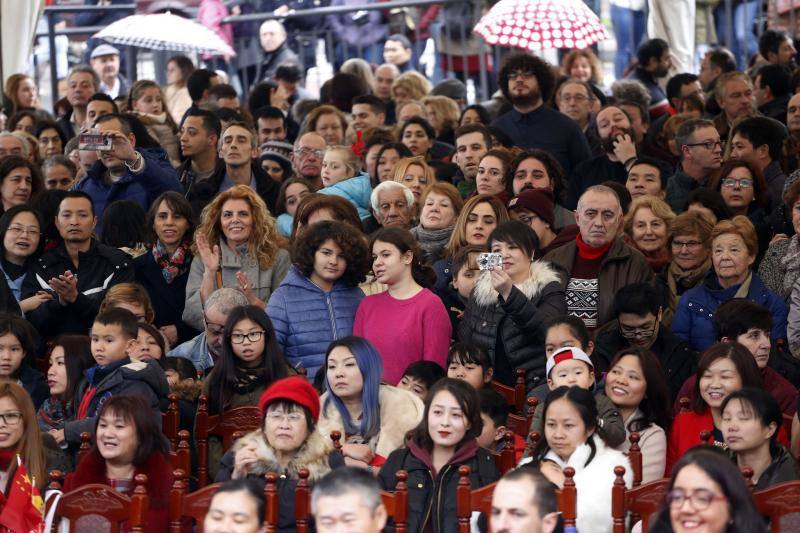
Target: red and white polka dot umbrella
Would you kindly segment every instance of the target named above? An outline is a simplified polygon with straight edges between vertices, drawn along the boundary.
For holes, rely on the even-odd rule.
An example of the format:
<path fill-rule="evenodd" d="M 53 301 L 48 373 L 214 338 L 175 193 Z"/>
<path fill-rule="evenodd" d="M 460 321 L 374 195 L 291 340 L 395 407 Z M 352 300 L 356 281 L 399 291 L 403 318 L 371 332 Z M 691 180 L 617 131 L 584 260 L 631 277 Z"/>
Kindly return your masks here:
<path fill-rule="evenodd" d="M 483 37 L 488 44 L 515 47 L 535 52 L 552 48 L 585 48 L 610 36 L 596 14 L 581 0 L 499 0 L 472 30 Z"/>

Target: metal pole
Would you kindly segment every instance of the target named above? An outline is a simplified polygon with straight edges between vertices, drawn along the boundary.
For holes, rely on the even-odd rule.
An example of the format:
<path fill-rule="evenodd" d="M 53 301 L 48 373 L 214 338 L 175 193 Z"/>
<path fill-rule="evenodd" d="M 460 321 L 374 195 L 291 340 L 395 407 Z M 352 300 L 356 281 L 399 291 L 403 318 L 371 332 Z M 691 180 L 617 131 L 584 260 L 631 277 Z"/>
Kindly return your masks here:
<path fill-rule="evenodd" d="M 45 10 L 45 14 L 47 18 L 48 36 L 50 71 L 51 78 L 50 82 L 51 86 L 52 101 L 54 112 L 56 103 L 59 99 L 58 94 L 58 76 L 55 39 L 53 13 Z"/>
<path fill-rule="evenodd" d="M 129 66 L 128 69 L 128 73 L 129 81 L 133 82 L 137 81 L 138 77 L 137 50 L 137 48 L 133 46 L 127 46 L 126 55 L 126 59 Z"/>
<path fill-rule="evenodd" d="M 481 96 L 478 101 L 484 101 L 489 99 L 488 79 L 486 57 L 486 46 L 484 41 L 480 38 L 479 49 L 480 88 Z"/>

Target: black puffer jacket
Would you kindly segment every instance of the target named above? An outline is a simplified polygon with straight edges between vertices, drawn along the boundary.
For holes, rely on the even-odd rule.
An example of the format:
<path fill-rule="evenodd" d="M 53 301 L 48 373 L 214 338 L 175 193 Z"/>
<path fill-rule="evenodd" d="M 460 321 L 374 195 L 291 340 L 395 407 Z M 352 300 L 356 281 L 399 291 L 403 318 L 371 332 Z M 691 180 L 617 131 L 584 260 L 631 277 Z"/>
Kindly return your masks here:
<path fill-rule="evenodd" d="M 207 205 L 218 195 L 220 187 L 226 176 L 226 165 L 223 160 L 219 159 L 214 173 L 206 179 L 194 182 L 186 192 L 186 197 L 192 207 L 195 216 L 199 219 L 203 209 Z M 275 213 L 275 206 L 280 186 L 266 174 L 266 173 L 259 165 L 251 164 L 252 175 L 256 185 L 256 192 L 264 201 L 271 213 Z"/>
<path fill-rule="evenodd" d="M 491 454 L 483 449 L 473 440 L 459 448 L 448 464 L 434 476 L 431 456 L 429 452 L 412 441 L 407 448 L 398 449 L 391 453 L 379 473 L 378 480 L 383 490 L 394 491 L 396 484 L 395 474 L 400 470 L 407 471 L 408 503 L 408 516 L 407 531 L 412 532 L 432 531 L 434 533 L 456 533 L 458 529 L 456 509 L 456 490 L 459 479 L 458 468 L 463 465 L 469 466 L 471 471 L 469 478 L 473 490 L 497 481 L 500 477 Z M 394 531 L 394 527 L 390 524 L 385 531 Z M 430 529 L 425 528 L 429 523 Z"/>
<path fill-rule="evenodd" d="M 544 348 L 544 324 L 553 318 L 566 313 L 565 295 L 558 274 L 547 262 L 535 261 L 531 265 L 529 279 L 522 284 L 513 287 L 508 299 L 504 301 L 492 287 L 490 272 L 484 272 L 472 293 L 459 328 L 459 339 L 463 342 L 477 345 L 486 350 L 494 363 L 497 343 L 502 341 L 502 347 L 509 362 L 513 368 L 522 368 L 526 370 L 527 391 L 530 391 L 544 382 L 546 359 Z"/>
<path fill-rule="evenodd" d="M 62 306 L 56 298 L 44 303 L 26 316 L 43 336 L 50 338 L 66 333 L 86 335 L 90 328 L 108 288 L 119 283 L 135 281 L 133 263 L 128 255 L 116 248 L 110 247 L 92 240 L 90 250 L 79 253 L 79 264 L 77 270 L 62 243 L 35 261 L 23 283 L 22 292 L 22 299 L 28 298 L 43 290 L 54 294 L 48 284 L 50 279 L 63 274 L 68 270 L 77 277 L 78 297 L 74 303 Z"/>

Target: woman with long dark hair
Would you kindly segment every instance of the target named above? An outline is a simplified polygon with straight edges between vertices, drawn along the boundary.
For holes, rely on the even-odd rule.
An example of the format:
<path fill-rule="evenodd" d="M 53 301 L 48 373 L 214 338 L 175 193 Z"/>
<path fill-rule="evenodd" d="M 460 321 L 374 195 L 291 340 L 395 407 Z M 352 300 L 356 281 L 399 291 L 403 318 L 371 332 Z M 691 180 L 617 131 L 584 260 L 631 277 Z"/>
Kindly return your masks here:
<path fill-rule="evenodd" d="M 65 420 L 69 419 L 74 416 L 76 407 L 73 402 L 73 398 L 85 370 L 95 365 L 91 352 L 90 340 L 88 336 L 78 335 L 61 335 L 54 340 L 49 359 L 49 367 L 47 373 L 47 384 L 49 388 L 50 395 L 41 405 L 37 414 L 40 429 L 44 432 L 49 432 L 55 430 L 63 430 Z"/>
<path fill-rule="evenodd" d="M 372 268 L 376 281 L 389 286 L 387 291 L 365 297 L 360 303 L 356 314 L 353 333 L 372 342 L 379 351 L 383 360 L 384 372 L 383 377 L 389 384 L 397 384 L 408 364 L 421 360 L 432 360 L 444 366 L 446 359 L 452 330 L 448 314 L 440 299 L 430 289 L 435 281 L 435 272 L 422 261 L 422 253 L 418 244 L 407 230 L 389 227 L 381 229 L 372 236 L 370 243 L 373 260 Z"/>

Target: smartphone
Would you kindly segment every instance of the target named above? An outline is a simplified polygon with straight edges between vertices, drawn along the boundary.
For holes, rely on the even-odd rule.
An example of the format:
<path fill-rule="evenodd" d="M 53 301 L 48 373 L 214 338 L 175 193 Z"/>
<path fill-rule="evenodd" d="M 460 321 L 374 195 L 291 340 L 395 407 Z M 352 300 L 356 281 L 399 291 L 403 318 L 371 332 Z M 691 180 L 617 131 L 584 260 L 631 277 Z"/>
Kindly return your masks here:
<path fill-rule="evenodd" d="M 107 151 L 111 150 L 113 141 L 111 137 L 106 137 L 99 133 L 80 133 L 78 139 L 78 149 L 88 151 Z"/>
<path fill-rule="evenodd" d="M 482 253 L 478 256 L 477 261 L 478 267 L 480 271 L 489 270 L 498 267 L 502 269 L 503 262 L 502 259 L 502 255 L 499 253 Z"/>

